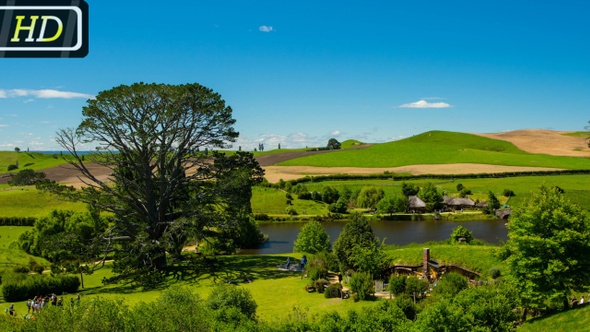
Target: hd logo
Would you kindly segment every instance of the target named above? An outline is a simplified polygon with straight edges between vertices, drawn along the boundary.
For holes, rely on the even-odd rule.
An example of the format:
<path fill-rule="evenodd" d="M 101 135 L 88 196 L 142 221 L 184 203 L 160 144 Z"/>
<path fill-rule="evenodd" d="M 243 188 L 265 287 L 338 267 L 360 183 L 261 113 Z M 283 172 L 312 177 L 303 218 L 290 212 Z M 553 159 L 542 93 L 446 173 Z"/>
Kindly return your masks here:
<path fill-rule="evenodd" d="M 85 57 L 88 53 L 88 4 L 83 0 L 0 0 L 0 57 Z"/>

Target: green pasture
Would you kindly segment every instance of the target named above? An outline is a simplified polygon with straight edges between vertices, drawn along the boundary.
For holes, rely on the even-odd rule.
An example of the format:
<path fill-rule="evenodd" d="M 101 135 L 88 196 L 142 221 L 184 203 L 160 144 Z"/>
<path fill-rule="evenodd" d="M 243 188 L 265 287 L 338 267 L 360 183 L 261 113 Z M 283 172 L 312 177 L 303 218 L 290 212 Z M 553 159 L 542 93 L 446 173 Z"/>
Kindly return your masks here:
<path fill-rule="evenodd" d="M 52 155 L 48 154 L 44 154 L 37 152 L 32 152 L 28 153 L 22 151 L 18 153 L 13 151 L 0 151 L 0 174 L 8 173 L 8 166 L 12 164 L 16 164 L 17 159 L 19 168 L 10 172 L 16 172 L 20 170 L 27 169 L 40 170 L 60 165 L 67 163 L 59 154 Z"/>
<path fill-rule="evenodd" d="M 18 240 L 19 236 L 23 233 L 32 228 L 33 227 L 21 226 L 0 226 L 0 249 L 8 249 L 12 242 Z"/>
<path fill-rule="evenodd" d="M 578 137 L 586 138 L 590 138 L 590 132 L 588 131 L 577 131 L 579 132 L 574 132 L 564 133 L 563 135 L 567 136 Z"/>
<path fill-rule="evenodd" d="M 0 217 L 43 217 L 49 214 L 53 209 L 80 211 L 78 212 L 87 211 L 86 204 L 71 202 L 58 197 L 58 196 L 36 190 L 34 187 L 16 187 L 2 186 L 0 189 Z"/>
<path fill-rule="evenodd" d="M 285 214 L 285 210 L 288 206 L 286 202 L 286 193 L 285 191 L 273 188 L 268 188 L 257 186 L 253 188 L 253 196 L 251 201 L 253 213 L 262 213 L 274 215 L 278 215 Z M 309 200 L 299 200 L 296 195 L 291 194 L 293 198 L 291 207 L 295 209 L 299 214 L 306 215 L 323 215 L 328 213 L 327 204 L 321 202 L 317 202 Z"/>
<path fill-rule="evenodd" d="M 354 167 L 393 167 L 409 165 L 426 164 L 476 163 L 483 164 L 514 166 L 545 167 L 568 169 L 590 169 L 590 158 L 552 156 L 541 154 L 530 154 L 518 149 L 511 143 L 470 134 L 439 131 L 431 131 L 402 140 L 375 145 L 365 149 L 336 151 L 332 153 L 315 155 L 292 159 L 278 164 L 282 166 Z"/>

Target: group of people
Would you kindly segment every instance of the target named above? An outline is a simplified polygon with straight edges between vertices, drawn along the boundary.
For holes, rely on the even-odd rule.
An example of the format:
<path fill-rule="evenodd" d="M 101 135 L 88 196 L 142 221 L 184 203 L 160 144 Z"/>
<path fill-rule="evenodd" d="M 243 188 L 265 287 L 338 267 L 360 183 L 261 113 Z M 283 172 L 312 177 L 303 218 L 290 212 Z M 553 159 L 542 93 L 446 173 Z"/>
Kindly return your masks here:
<path fill-rule="evenodd" d="M 54 306 L 63 306 L 64 302 L 63 296 L 59 297 L 54 293 L 49 295 L 43 296 L 36 296 L 32 299 L 27 300 L 26 307 L 27 305 L 27 314 L 25 318 L 30 317 L 27 315 L 38 313 L 45 308 L 48 304 Z M 18 316 L 14 307 L 14 303 L 13 302 L 6 311 L 10 316 Z M 81 295 L 77 294 L 76 298 L 70 298 L 70 303 L 72 307 L 81 300 Z"/>
<path fill-rule="evenodd" d="M 304 270 L 307 263 L 307 260 L 306 255 L 303 255 L 300 261 L 300 269 L 303 270 Z M 291 262 L 290 257 L 288 257 L 286 261 L 285 267 L 288 269 L 290 268 Z"/>

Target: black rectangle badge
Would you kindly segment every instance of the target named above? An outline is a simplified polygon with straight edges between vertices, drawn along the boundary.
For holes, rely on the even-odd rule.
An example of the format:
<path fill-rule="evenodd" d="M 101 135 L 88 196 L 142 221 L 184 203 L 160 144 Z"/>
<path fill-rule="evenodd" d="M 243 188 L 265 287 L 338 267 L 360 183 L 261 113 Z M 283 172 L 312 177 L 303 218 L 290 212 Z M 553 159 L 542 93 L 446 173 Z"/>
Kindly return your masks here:
<path fill-rule="evenodd" d="M 52 1 L 0 0 L 0 57 L 85 57 L 88 53 L 88 5 L 84 0 Z"/>

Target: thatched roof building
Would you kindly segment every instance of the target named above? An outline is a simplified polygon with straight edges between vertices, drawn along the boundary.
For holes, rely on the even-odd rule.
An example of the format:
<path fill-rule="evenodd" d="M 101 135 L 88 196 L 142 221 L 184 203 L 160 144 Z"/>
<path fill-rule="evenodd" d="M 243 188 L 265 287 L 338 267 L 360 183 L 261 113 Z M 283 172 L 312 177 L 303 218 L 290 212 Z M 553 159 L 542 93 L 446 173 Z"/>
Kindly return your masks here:
<path fill-rule="evenodd" d="M 475 207 L 475 202 L 469 198 L 458 198 L 454 197 L 444 196 L 443 199 L 443 204 L 447 205 L 449 208 L 458 209 L 471 208 Z"/>
<path fill-rule="evenodd" d="M 426 206 L 426 203 L 417 196 L 409 196 L 408 198 L 409 204 L 408 206 L 410 210 L 416 210 L 421 211 L 425 210 Z"/>

